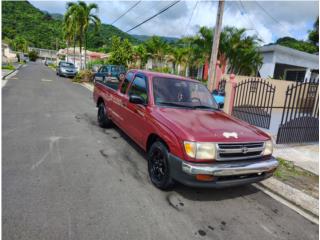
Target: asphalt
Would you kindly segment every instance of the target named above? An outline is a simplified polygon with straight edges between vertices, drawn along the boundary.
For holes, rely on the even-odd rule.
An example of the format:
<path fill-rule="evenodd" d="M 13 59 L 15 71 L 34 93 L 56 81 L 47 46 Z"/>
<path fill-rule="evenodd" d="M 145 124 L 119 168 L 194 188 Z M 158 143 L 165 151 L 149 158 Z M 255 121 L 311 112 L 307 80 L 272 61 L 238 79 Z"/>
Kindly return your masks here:
<path fill-rule="evenodd" d="M 110 239 L 235 239 L 267 239 L 319 239 L 318 225 L 314 224 L 252 186 L 246 186 L 217 190 L 188 188 L 180 185 L 168 192 L 159 191 L 151 184 L 147 174 L 147 164 L 145 155 L 120 129 L 114 128 L 104 130 L 98 127 L 96 121 L 96 109 L 92 100 L 92 93 L 81 85 L 72 83 L 70 79 L 57 77 L 53 71 L 39 63 L 30 63 L 18 72 L 2 89 L 2 238 L 11 240 L 20 239 L 28 240 L 63 239 L 87 240 Z"/>

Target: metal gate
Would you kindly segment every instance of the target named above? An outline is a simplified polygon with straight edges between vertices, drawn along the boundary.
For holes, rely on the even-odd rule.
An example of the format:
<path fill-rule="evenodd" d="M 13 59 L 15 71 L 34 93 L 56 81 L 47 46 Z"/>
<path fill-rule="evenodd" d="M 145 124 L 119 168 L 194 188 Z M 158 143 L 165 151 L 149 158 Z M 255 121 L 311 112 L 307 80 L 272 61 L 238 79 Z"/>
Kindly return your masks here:
<path fill-rule="evenodd" d="M 226 80 L 227 79 L 221 79 L 219 82 L 217 91 L 218 90 L 220 92 L 225 92 Z"/>
<path fill-rule="evenodd" d="M 269 128 L 270 126 L 271 116 L 272 110 L 275 91 L 276 88 L 270 83 L 264 80 L 260 79 L 248 79 L 243 81 L 236 85 L 235 90 L 235 94 L 233 106 L 232 115 L 249 123 L 256 126 L 264 128 Z"/>
<path fill-rule="evenodd" d="M 311 142 L 315 142 L 319 141 L 319 98 L 318 100 L 319 93 L 318 88 L 319 84 L 317 80 L 311 80 L 313 81 L 302 83 L 304 82 L 298 82 L 289 86 L 286 91 L 286 96 L 282 116 L 281 123 L 278 130 L 277 138 L 276 143 L 294 143 Z"/>

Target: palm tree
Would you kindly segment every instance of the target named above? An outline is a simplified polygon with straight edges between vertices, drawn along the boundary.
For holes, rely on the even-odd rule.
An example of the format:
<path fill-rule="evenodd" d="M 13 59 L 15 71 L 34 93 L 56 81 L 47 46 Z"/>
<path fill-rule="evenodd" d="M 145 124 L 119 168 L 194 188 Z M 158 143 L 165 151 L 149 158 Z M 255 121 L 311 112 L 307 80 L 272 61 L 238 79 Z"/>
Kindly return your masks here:
<path fill-rule="evenodd" d="M 73 48 L 74 64 L 75 62 L 75 56 L 76 40 L 79 39 L 79 26 L 78 15 L 79 9 L 77 4 L 76 3 L 68 2 L 67 5 L 67 11 L 64 16 L 64 28 L 65 34 L 64 32 L 65 38 L 72 40 L 73 40 Z"/>
<path fill-rule="evenodd" d="M 227 71 L 231 73 L 245 75 L 251 75 L 256 74 L 258 70 L 262 64 L 262 58 L 260 54 L 257 50 L 260 40 L 257 36 L 249 36 L 245 35 L 246 29 L 239 29 L 232 27 L 225 27 L 221 33 L 219 49 L 218 58 L 223 68 L 227 68 Z M 209 60 L 211 53 L 211 49 L 213 38 L 212 30 L 206 27 L 201 27 L 193 42 L 194 46 L 193 47 L 195 54 L 199 62 L 205 62 Z"/>
<path fill-rule="evenodd" d="M 81 1 L 79 1 L 79 7 L 82 9 L 81 14 L 81 26 L 83 29 L 84 37 L 85 53 L 84 60 L 85 58 L 85 62 L 84 64 L 86 68 L 86 58 L 87 40 L 88 32 L 90 24 L 92 24 L 94 27 L 94 31 L 97 31 L 101 23 L 101 22 L 98 16 L 93 14 L 92 12 L 94 9 L 97 13 L 98 7 L 98 5 L 94 3 L 91 3 L 87 5 L 85 2 Z"/>
<path fill-rule="evenodd" d="M 101 22 L 98 16 L 93 14 L 91 10 L 98 10 L 98 5 L 94 3 L 87 4 L 83 1 L 79 1 L 78 3 L 71 2 L 67 3 L 67 11 L 65 15 L 65 22 L 67 23 L 68 27 L 73 29 L 74 37 L 74 42 L 77 38 L 79 42 L 80 58 L 80 69 L 82 69 L 82 47 L 84 42 L 85 50 L 85 67 L 86 65 L 86 56 L 87 40 L 87 36 L 90 24 L 93 24 L 96 31 L 99 25 L 100 27 Z M 75 49 L 75 43 L 74 46 Z"/>
<path fill-rule="evenodd" d="M 168 53 L 169 47 L 167 43 L 159 37 L 157 36 L 153 36 L 144 43 L 148 54 L 151 57 L 158 63 L 162 66 L 165 56 Z"/>

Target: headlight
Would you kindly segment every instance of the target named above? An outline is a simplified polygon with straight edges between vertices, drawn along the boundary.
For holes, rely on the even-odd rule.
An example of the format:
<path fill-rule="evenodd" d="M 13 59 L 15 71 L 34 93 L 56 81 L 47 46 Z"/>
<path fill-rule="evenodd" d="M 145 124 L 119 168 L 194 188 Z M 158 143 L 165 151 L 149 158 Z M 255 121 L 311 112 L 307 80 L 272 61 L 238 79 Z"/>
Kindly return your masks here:
<path fill-rule="evenodd" d="M 264 155 L 272 155 L 273 151 L 273 145 L 272 140 L 268 140 L 270 141 L 266 141 L 265 144 L 265 148 L 263 154 Z"/>
<path fill-rule="evenodd" d="M 188 156 L 192 158 L 207 160 L 216 158 L 215 157 L 215 151 L 216 153 L 215 143 L 201 143 L 185 141 L 184 144 L 185 151 Z"/>

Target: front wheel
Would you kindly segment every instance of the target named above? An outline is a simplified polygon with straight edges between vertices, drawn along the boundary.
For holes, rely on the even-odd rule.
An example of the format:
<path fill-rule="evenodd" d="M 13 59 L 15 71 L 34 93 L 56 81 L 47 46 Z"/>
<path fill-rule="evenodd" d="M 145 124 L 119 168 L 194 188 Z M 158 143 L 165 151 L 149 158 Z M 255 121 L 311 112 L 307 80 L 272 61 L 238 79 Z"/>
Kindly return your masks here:
<path fill-rule="evenodd" d="M 111 125 L 111 121 L 108 117 L 107 115 L 107 111 L 104 103 L 102 102 L 100 102 L 98 106 L 97 120 L 100 127 L 107 128 L 105 127 L 110 127 Z"/>
<path fill-rule="evenodd" d="M 156 187 L 162 190 L 166 190 L 172 187 L 174 183 L 170 173 L 169 165 L 168 162 L 169 152 L 166 146 L 160 141 L 156 141 L 151 147 L 148 153 L 148 170 L 151 181 Z"/>

